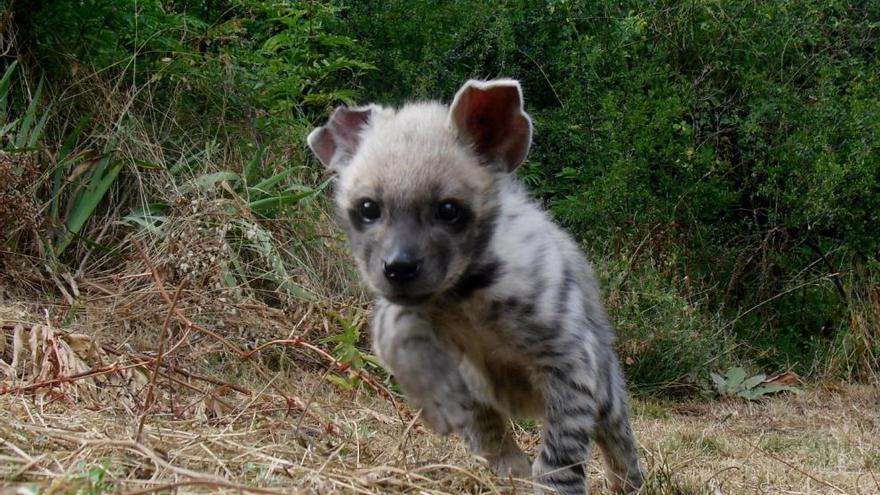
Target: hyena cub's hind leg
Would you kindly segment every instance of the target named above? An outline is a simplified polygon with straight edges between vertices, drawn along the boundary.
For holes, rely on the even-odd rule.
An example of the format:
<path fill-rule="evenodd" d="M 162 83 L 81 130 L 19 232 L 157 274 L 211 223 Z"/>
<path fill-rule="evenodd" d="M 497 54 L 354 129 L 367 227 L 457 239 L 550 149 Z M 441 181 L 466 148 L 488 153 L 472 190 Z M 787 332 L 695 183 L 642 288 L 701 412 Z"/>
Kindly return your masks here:
<path fill-rule="evenodd" d="M 427 319 L 416 310 L 393 306 L 378 305 L 373 325 L 375 351 L 393 373 L 411 403 L 422 410 L 422 418 L 431 429 L 442 434 L 457 433 L 466 439 L 471 449 L 488 460 L 493 471 L 502 476 L 525 477 L 529 471 L 528 459 L 515 442 L 506 420 L 499 412 L 475 398 L 458 367 L 459 358 L 440 342 Z"/>
<path fill-rule="evenodd" d="M 599 446 L 604 458 L 606 467 L 606 479 L 613 493 L 634 493 L 642 486 L 643 477 L 640 467 L 634 437 L 628 419 L 624 416 L 615 420 L 605 421 L 600 424 L 596 432 L 596 442 Z"/>
<path fill-rule="evenodd" d="M 544 430 L 540 452 L 533 466 L 533 474 L 537 482 L 555 489 L 557 493 L 568 495 L 583 495 L 587 487 L 586 466 L 590 459 L 591 441 L 595 440 L 604 455 L 608 469 L 609 484 L 614 492 L 636 493 L 642 484 L 642 476 L 634 437 L 630 426 L 626 392 L 616 359 L 609 349 L 607 353 L 585 354 L 575 361 L 582 363 L 598 359 L 609 372 L 605 383 L 607 391 L 597 389 L 590 370 L 567 364 L 563 358 L 558 365 L 546 368 L 546 405 Z M 539 489 L 535 493 L 544 493 Z"/>
<path fill-rule="evenodd" d="M 592 391 L 583 384 L 581 373 L 571 373 L 555 368 L 548 368 L 546 378 L 544 426 L 540 451 L 532 466 L 533 476 L 538 484 L 552 488 L 557 493 L 564 495 L 584 495 L 586 488 L 586 478 L 585 463 L 589 460 L 591 449 L 591 440 L 596 424 L 596 409 Z M 536 487 L 536 494 L 543 495 L 545 491 Z"/>
<path fill-rule="evenodd" d="M 643 484 L 643 473 L 640 466 L 636 444 L 628 414 L 629 408 L 623 380 L 615 360 L 611 360 L 613 368 L 611 375 L 612 384 L 609 388 L 613 391 L 609 400 L 609 406 L 600 415 L 595 432 L 595 439 L 601 450 L 604 458 L 606 469 L 606 480 L 614 493 L 635 493 Z"/>

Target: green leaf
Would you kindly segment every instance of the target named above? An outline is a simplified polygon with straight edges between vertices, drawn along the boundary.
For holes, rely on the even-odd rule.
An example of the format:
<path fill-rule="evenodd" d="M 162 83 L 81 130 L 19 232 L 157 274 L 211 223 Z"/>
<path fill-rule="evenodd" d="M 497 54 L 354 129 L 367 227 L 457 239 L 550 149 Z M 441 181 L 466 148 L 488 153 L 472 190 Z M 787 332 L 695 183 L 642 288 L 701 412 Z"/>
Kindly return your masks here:
<path fill-rule="evenodd" d="M 162 235 L 162 230 L 159 225 L 167 218 L 164 214 L 166 208 L 165 204 L 155 203 L 140 209 L 133 211 L 120 220 L 124 222 L 138 225 L 151 232 L 158 235 Z"/>
<path fill-rule="evenodd" d="M 50 207 L 50 215 L 52 219 L 57 221 L 59 218 L 59 208 L 60 198 L 63 182 L 63 177 L 74 167 L 78 160 L 71 159 L 71 155 L 77 144 L 80 136 L 86 127 L 91 121 L 94 114 L 90 113 L 80 119 L 72 131 L 68 134 L 59 150 L 55 169 L 53 170 L 52 193 Z"/>
<path fill-rule="evenodd" d="M 365 361 L 373 365 L 378 368 L 382 368 L 383 365 L 380 359 L 376 356 L 372 354 L 368 353 L 362 353 L 362 356 Z"/>
<path fill-rule="evenodd" d="M 35 148 L 39 140 L 42 136 L 43 130 L 51 113 L 52 105 L 48 105 L 43 111 L 41 117 L 34 128 L 30 133 L 27 142 L 27 148 Z"/>
<path fill-rule="evenodd" d="M 262 46 L 262 51 L 270 54 L 275 52 L 282 47 L 291 45 L 291 36 L 286 32 L 282 32 L 271 37 L 264 42 Z"/>
<path fill-rule="evenodd" d="M 726 379 L 727 387 L 731 390 L 738 389 L 743 382 L 746 377 L 746 373 L 744 369 L 740 367 L 733 367 L 728 370 Z"/>
<path fill-rule="evenodd" d="M 712 372 L 710 375 L 713 382 L 718 392 L 723 395 L 727 393 L 727 381 L 720 375 L 716 373 Z"/>
<path fill-rule="evenodd" d="M 265 147 L 258 147 L 255 154 L 246 167 L 245 172 L 245 181 L 249 184 L 255 180 L 260 167 L 262 164 L 263 158 L 265 151 Z"/>
<path fill-rule="evenodd" d="M 132 162 L 139 168 L 149 170 L 161 170 L 163 167 L 160 165 L 155 163 L 149 162 L 136 158 L 132 158 Z"/>
<path fill-rule="evenodd" d="M 285 206 L 298 203 L 304 199 L 316 194 L 315 191 L 307 191 L 298 193 L 284 194 L 250 202 L 249 206 L 253 212 L 264 215 Z"/>
<path fill-rule="evenodd" d="M 269 198 L 261 199 L 250 203 L 251 210 L 264 216 L 282 207 L 291 205 L 321 193 L 327 186 L 332 179 L 327 179 L 315 188 L 297 185 L 291 186 L 287 191 L 299 189 L 300 192 L 283 194 Z M 287 173 L 286 171 L 278 174 L 267 180 L 271 180 L 279 175 Z"/>
<path fill-rule="evenodd" d="M 296 169 L 287 169 L 268 178 L 249 188 L 248 191 L 251 197 L 267 195 L 272 187 L 293 173 Z"/>
<path fill-rule="evenodd" d="M 223 181 L 239 183 L 241 182 L 240 176 L 230 171 L 221 171 L 202 175 L 193 180 L 196 187 L 202 190 L 207 190 L 215 188 L 218 183 Z"/>
<path fill-rule="evenodd" d="M 11 78 L 17 66 L 17 60 L 14 60 L 9 66 L 0 80 L 0 124 L 6 123 L 8 103 L 8 92 Z"/>
<path fill-rule="evenodd" d="M 766 375 L 762 374 L 759 374 L 749 378 L 742 383 L 742 388 L 747 390 L 751 389 L 755 387 L 761 383 L 766 379 Z"/>
<path fill-rule="evenodd" d="M 18 123 L 18 119 L 14 119 L 14 120 L 10 122 L 1 128 L 0 129 L 0 139 L 1 139 L 9 133 L 14 130 Z"/>
<path fill-rule="evenodd" d="M 755 389 L 743 389 L 737 391 L 735 395 L 740 398 L 747 400 L 755 400 L 761 396 Z"/>
<path fill-rule="evenodd" d="M 354 386 L 351 381 L 345 378 L 341 377 L 337 375 L 327 374 L 326 379 L 330 382 L 347 391 L 353 390 Z"/>
<path fill-rule="evenodd" d="M 36 115 L 43 87 L 44 81 L 41 79 L 27 108 L 18 130 L 18 134 L 14 141 L 13 146 L 16 148 L 25 148 L 30 140 L 32 128 L 31 127 L 36 119 Z"/>
<path fill-rule="evenodd" d="M 78 235 L 83 227 L 115 181 L 124 164 L 118 160 L 111 164 L 112 152 L 108 151 L 101 160 L 89 179 L 88 184 L 77 199 L 66 225 L 66 230 L 55 247 L 56 256 L 60 256 L 74 238 Z"/>

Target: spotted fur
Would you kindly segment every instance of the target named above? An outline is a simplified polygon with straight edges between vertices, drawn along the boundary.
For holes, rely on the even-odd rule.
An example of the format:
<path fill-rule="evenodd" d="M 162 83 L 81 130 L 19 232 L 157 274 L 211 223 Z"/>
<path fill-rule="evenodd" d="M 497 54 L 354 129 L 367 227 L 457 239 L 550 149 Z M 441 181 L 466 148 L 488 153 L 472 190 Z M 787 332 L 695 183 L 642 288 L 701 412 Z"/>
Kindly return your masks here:
<path fill-rule="evenodd" d="M 414 103 L 395 109 L 376 106 L 337 109 L 326 125 L 312 132 L 308 143 L 320 160 L 339 174 L 335 199 L 358 267 L 367 286 L 377 295 L 372 324 L 373 347 L 427 423 L 435 432 L 461 434 L 474 452 L 486 458 L 499 475 L 534 476 L 536 481 L 563 494 L 584 494 L 586 489 L 585 466 L 594 440 L 605 455 L 608 480 L 615 490 L 634 491 L 642 485 L 642 473 L 630 424 L 625 383 L 613 348 L 614 332 L 606 316 L 592 270 L 575 241 L 549 218 L 511 173 L 524 160 L 531 141 L 531 121 L 523 110 L 520 86 L 513 80 L 468 81 L 449 106 L 436 103 Z M 543 435 L 540 451 L 532 464 L 513 440 L 508 424 L 508 417 L 543 417 Z"/>

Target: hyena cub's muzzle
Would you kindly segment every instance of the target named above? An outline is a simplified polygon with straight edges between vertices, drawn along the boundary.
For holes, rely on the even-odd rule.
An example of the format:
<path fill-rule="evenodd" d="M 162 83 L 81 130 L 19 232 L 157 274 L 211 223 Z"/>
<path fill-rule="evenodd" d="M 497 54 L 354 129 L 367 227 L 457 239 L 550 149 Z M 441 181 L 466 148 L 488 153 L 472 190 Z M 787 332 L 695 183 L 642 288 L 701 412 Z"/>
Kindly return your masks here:
<path fill-rule="evenodd" d="M 377 262 L 381 269 L 382 281 L 377 284 L 379 290 L 385 297 L 394 302 L 405 305 L 416 304 L 428 299 L 432 294 L 431 279 L 431 271 L 426 265 L 426 260 L 421 250 L 413 246 L 407 246 L 393 245 L 385 255 L 380 256 Z"/>
<path fill-rule="evenodd" d="M 385 239 L 376 240 L 376 245 L 369 248 L 374 259 L 362 259 L 363 274 L 376 291 L 391 302 L 403 305 L 413 305 L 422 303 L 444 291 L 450 284 L 448 279 L 455 274 L 450 273 L 450 261 L 454 256 L 454 248 L 444 236 L 431 235 L 429 231 L 405 222 L 401 225 L 391 225 L 385 229 Z"/>
<path fill-rule="evenodd" d="M 398 190 L 395 195 L 387 193 L 389 188 L 386 184 L 381 190 L 357 191 L 357 195 L 366 194 L 370 196 L 356 199 L 343 218 L 349 227 L 348 237 L 362 277 L 373 291 L 394 303 L 408 306 L 422 303 L 454 287 L 467 262 L 466 250 L 473 244 L 475 217 L 471 204 L 477 200 L 459 192 L 454 199 L 435 192 L 438 199 L 431 197 L 426 198 L 418 191 Z"/>

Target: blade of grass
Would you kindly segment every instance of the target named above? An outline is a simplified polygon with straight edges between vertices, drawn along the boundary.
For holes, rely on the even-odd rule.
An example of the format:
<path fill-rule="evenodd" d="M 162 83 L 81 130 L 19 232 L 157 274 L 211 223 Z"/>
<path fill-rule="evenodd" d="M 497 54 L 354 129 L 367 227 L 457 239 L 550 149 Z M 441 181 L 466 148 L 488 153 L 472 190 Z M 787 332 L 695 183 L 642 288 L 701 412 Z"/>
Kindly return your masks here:
<path fill-rule="evenodd" d="M 7 99 L 8 95 L 8 91 L 12 75 L 17 66 L 17 60 L 14 60 L 9 66 L 0 80 L 0 123 L 5 123 L 7 117 L 8 101 Z"/>
<path fill-rule="evenodd" d="M 80 136 L 91 121 L 94 114 L 94 112 L 82 117 L 63 143 L 57 156 L 56 166 L 53 172 L 52 192 L 50 208 L 50 214 L 52 219 L 57 221 L 59 214 L 59 200 L 61 192 L 63 178 L 76 164 L 79 160 L 70 159 L 71 154 L 75 148 L 79 141 Z"/>
<path fill-rule="evenodd" d="M 264 215 L 272 212 L 284 206 L 295 204 L 317 193 L 314 191 L 307 191 L 298 193 L 284 194 L 250 202 L 249 207 L 253 212 Z"/>
<path fill-rule="evenodd" d="M 51 113 L 52 105 L 50 104 L 42 111 L 42 115 L 32 131 L 30 133 L 27 142 L 27 148 L 35 149 L 39 140 L 42 136 L 43 130 Z"/>
<path fill-rule="evenodd" d="M 253 186 L 247 189 L 250 197 L 255 197 L 268 195 L 272 187 L 295 171 L 294 169 L 287 169 L 264 180 Z"/>
<path fill-rule="evenodd" d="M 42 92 L 44 81 L 41 79 L 34 94 L 32 99 L 27 108 L 18 130 L 18 134 L 14 141 L 13 146 L 16 148 L 22 148 L 27 145 L 36 116 L 37 110 Z"/>
<path fill-rule="evenodd" d="M 165 210 L 166 206 L 159 203 L 152 203 L 143 208 L 136 210 L 121 218 L 122 222 L 128 222 L 136 224 L 156 235 L 164 235 L 161 228 L 161 223 L 166 220 Z"/>
<path fill-rule="evenodd" d="M 258 147 L 254 156 L 250 161 L 246 167 L 245 172 L 245 179 L 248 184 L 255 180 L 259 167 L 262 163 L 263 157 L 265 152 L 265 148 Z"/>
<path fill-rule="evenodd" d="M 15 131 L 14 130 L 18 123 L 18 119 L 14 119 L 13 121 L 0 128 L 0 141 L 5 136 L 11 131 Z"/>

